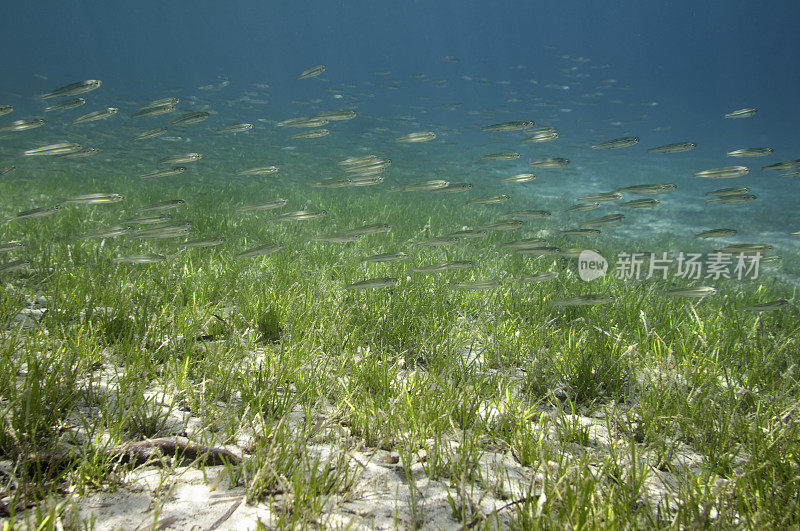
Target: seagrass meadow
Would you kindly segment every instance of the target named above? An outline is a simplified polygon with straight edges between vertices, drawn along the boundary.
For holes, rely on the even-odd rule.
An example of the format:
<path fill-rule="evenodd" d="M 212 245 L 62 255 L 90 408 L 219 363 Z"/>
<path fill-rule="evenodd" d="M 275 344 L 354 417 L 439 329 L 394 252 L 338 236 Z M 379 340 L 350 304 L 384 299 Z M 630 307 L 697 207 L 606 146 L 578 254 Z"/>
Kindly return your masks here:
<path fill-rule="evenodd" d="M 55 4 L 41 21 L 20 6 L 0 39 L 27 45 L 14 64 L 22 74 L 0 80 L 0 510 L 4 529 L 569 529 L 790 528 L 800 526 L 800 308 L 800 232 L 796 98 L 783 88 L 794 86 L 789 3 L 741 21 L 747 4 L 736 1 L 729 16 L 679 2 L 670 9 L 646 6 L 515 5 L 503 31 L 482 33 L 503 18 L 487 5 L 467 1 L 462 11 L 435 6 L 286 6 L 237 4 L 228 11 L 199 1 L 194 13 L 145 4 L 78 15 Z M 535 15 L 550 22 L 531 38 L 521 20 Z M 70 59 L 34 36 L 61 41 Z M 272 19 L 284 21 L 265 36 L 258 25 Z M 121 15 L 126 27 L 100 31 Z M 67 35 L 93 35 L 91 46 Z M 164 18 L 184 21 L 166 31 Z"/>

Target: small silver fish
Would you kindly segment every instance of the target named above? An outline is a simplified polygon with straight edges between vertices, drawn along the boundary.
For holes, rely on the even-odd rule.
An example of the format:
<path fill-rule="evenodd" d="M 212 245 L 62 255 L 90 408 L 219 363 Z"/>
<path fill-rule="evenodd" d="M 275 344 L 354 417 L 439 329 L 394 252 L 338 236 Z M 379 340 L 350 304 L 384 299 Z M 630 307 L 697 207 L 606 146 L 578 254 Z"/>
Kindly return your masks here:
<path fill-rule="evenodd" d="M 412 133 L 395 138 L 395 141 L 399 143 L 414 143 L 427 142 L 432 140 L 436 138 L 436 132 L 427 131 L 425 132 L 418 132 Z"/>
<path fill-rule="evenodd" d="M 143 132 L 133 137 L 132 140 L 137 141 L 147 139 L 155 138 L 163 135 L 167 132 L 167 128 L 163 127 L 152 129 Z"/>
<path fill-rule="evenodd" d="M 660 146 L 653 148 L 647 150 L 648 153 L 672 153 L 683 152 L 692 150 L 697 147 L 697 144 L 693 142 L 679 142 Z"/>
<path fill-rule="evenodd" d="M 141 216 L 122 220 L 121 223 L 129 225 L 154 225 L 166 223 L 171 221 L 170 216 L 164 215 L 152 215 L 148 216 Z"/>
<path fill-rule="evenodd" d="M 179 223 L 161 225 L 147 229 L 141 230 L 132 234 L 133 238 L 159 239 L 163 239 L 186 236 L 190 230 L 190 223 Z"/>
<path fill-rule="evenodd" d="M 436 189 L 431 191 L 437 193 L 459 193 L 469 191 L 474 186 L 470 183 L 450 183 L 445 187 Z"/>
<path fill-rule="evenodd" d="M 263 175 L 270 174 L 278 172 L 278 166 L 267 166 L 265 167 L 257 167 L 239 171 L 236 175 Z"/>
<path fill-rule="evenodd" d="M 72 121 L 71 124 L 76 124 L 86 122 L 90 122 L 108 118 L 118 113 L 118 108 L 108 107 L 81 116 Z"/>
<path fill-rule="evenodd" d="M 577 199 L 580 201 L 601 202 L 608 202 L 617 201 L 623 198 L 622 194 L 615 192 L 606 192 L 604 193 L 597 193 L 578 197 Z"/>
<path fill-rule="evenodd" d="M 711 238 L 726 237 L 730 237 L 736 234 L 737 230 L 733 229 L 721 228 L 719 229 L 713 229 L 704 231 L 695 235 L 696 238 Z"/>
<path fill-rule="evenodd" d="M 290 139 L 312 139 L 326 136 L 331 132 L 327 129 L 314 129 L 290 135 Z"/>
<path fill-rule="evenodd" d="M 55 156 L 74 153 L 78 152 L 84 149 L 83 145 L 75 143 L 62 142 L 43 146 L 24 151 L 24 156 Z"/>
<path fill-rule="evenodd" d="M 166 256 L 159 254 L 138 254 L 136 255 L 121 256 L 113 259 L 112 262 L 116 264 L 151 264 L 166 261 Z"/>
<path fill-rule="evenodd" d="M 42 126 L 45 124 L 45 120 L 40 118 L 35 118 L 29 119 L 18 120 L 8 123 L 0 125 L 0 132 L 15 132 L 28 130 Z"/>
<path fill-rule="evenodd" d="M 569 159 L 563 158 L 543 158 L 534 160 L 528 162 L 530 167 L 544 168 L 561 168 L 565 167 L 570 163 Z"/>
<path fill-rule="evenodd" d="M 751 117 L 755 115 L 758 109 L 752 108 L 745 108 L 739 109 L 725 114 L 725 118 L 744 118 Z"/>
<path fill-rule="evenodd" d="M 195 124 L 201 122 L 205 120 L 210 116 L 210 112 L 201 111 L 197 112 L 193 112 L 184 114 L 171 121 L 171 125 L 175 126 L 179 126 Z"/>
<path fill-rule="evenodd" d="M 312 119 L 322 119 L 332 121 L 340 121 L 349 120 L 355 118 L 357 114 L 356 111 L 350 110 L 344 109 L 346 110 L 327 111 L 321 112 L 311 116 Z"/>
<path fill-rule="evenodd" d="M 515 131 L 527 129 L 535 125 L 533 121 L 523 120 L 517 120 L 515 121 L 504 122 L 482 127 L 481 130 L 484 131 L 500 132 Z"/>
<path fill-rule="evenodd" d="M 312 187 L 319 188 L 342 188 L 346 187 L 351 186 L 351 179 L 347 177 L 343 177 L 339 178 L 329 178 L 322 181 L 319 181 L 311 184 Z"/>
<path fill-rule="evenodd" d="M 539 283 L 548 281 L 556 279 L 559 275 L 559 271 L 546 271 L 548 272 L 543 272 L 532 275 L 527 275 L 523 276 L 520 280 L 527 283 Z"/>
<path fill-rule="evenodd" d="M 677 189 L 677 185 L 670 183 L 658 183 L 656 184 L 648 184 L 636 185 L 619 188 L 616 190 L 619 192 L 626 192 L 641 195 L 650 195 L 657 194 L 669 191 L 673 191 Z"/>
<path fill-rule="evenodd" d="M 744 306 L 741 308 L 746 311 L 763 312 L 773 311 L 777 310 L 782 309 L 790 305 L 790 301 L 785 299 L 777 299 L 777 300 L 764 303 Z"/>
<path fill-rule="evenodd" d="M 614 302 L 614 298 L 612 297 L 600 294 L 590 294 L 573 297 L 557 299 L 551 301 L 552 306 L 563 307 L 586 306 L 591 306 L 607 304 Z"/>
<path fill-rule="evenodd" d="M 435 273 L 443 272 L 451 270 L 462 270 L 471 268 L 475 264 L 471 261 L 449 261 L 441 262 L 430 265 L 412 269 L 413 272 L 418 273 L 430 274 Z"/>
<path fill-rule="evenodd" d="M 440 247 L 457 244 L 460 241 L 459 238 L 453 237 L 439 237 L 420 241 L 416 243 L 417 246 L 424 247 Z"/>
<path fill-rule="evenodd" d="M 14 219 L 18 220 L 25 219 L 30 219 L 39 218 L 51 215 L 61 210 L 62 209 L 61 205 L 57 204 L 52 206 L 42 207 L 37 208 L 20 212 L 17 215 L 6 219 L 9 220 Z"/>
<path fill-rule="evenodd" d="M 159 159 L 158 163 L 161 164 L 179 165 L 198 161 L 198 160 L 202 159 L 202 155 L 199 153 L 185 153 L 177 155 L 170 156 Z"/>
<path fill-rule="evenodd" d="M 545 244 L 545 240 L 538 238 L 529 238 L 520 240 L 509 242 L 502 244 L 503 248 L 512 250 L 528 248 L 537 248 L 541 247 Z"/>
<path fill-rule="evenodd" d="M 494 160 L 508 161 L 509 160 L 515 160 L 519 158 L 520 154 L 516 152 L 500 152 L 498 153 L 494 153 L 481 156 L 483 159 Z"/>
<path fill-rule="evenodd" d="M 522 173 L 506 178 L 500 180 L 501 183 L 524 183 L 533 181 L 537 177 L 533 174 L 527 173 Z"/>
<path fill-rule="evenodd" d="M 78 107 L 84 105 L 87 101 L 83 98 L 76 98 L 67 100 L 48 106 L 44 110 L 44 112 L 49 112 L 59 110 L 66 110 Z"/>
<path fill-rule="evenodd" d="M 181 199 L 172 199 L 174 200 L 169 200 L 155 203 L 141 208 L 138 210 L 141 212 L 146 212 L 161 211 L 168 210 L 184 206 L 185 205 L 185 201 Z"/>
<path fill-rule="evenodd" d="M 656 199 L 652 198 L 647 198 L 645 199 L 641 199 L 624 202 L 619 204 L 620 207 L 635 208 L 653 208 L 659 205 L 660 201 Z"/>
<path fill-rule="evenodd" d="M 32 265 L 32 262 L 28 260 L 15 260 L 2 265 L 0 265 L 0 274 L 22 271 L 28 269 L 28 267 Z"/>
<path fill-rule="evenodd" d="M 382 183 L 385 180 L 379 176 L 355 176 L 350 178 L 348 186 L 359 187 L 370 186 Z"/>
<path fill-rule="evenodd" d="M 391 277 L 381 277 L 377 278 L 369 279 L 351 284 L 345 286 L 345 289 L 353 290 L 366 289 L 375 289 L 396 286 L 399 282 L 397 278 Z"/>
<path fill-rule="evenodd" d="M 749 168 L 742 166 L 731 166 L 727 167 L 716 168 L 697 172 L 696 172 L 694 177 L 711 178 L 734 178 L 743 176 L 749 172 Z"/>
<path fill-rule="evenodd" d="M 559 233 L 564 236 L 573 236 L 584 237 L 597 236 L 601 234 L 601 231 L 598 229 L 594 229 L 587 228 L 583 229 L 573 229 L 563 230 Z"/>
<path fill-rule="evenodd" d="M 174 112 L 177 109 L 176 104 L 172 103 L 164 103 L 163 105 L 151 106 L 147 106 L 142 108 L 131 116 L 135 118 L 142 117 L 157 116 Z"/>
<path fill-rule="evenodd" d="M 761 243 L 754 244 L 731 244 L 716 251 L 720 253 L 731 254 L 738 254 L 749 255 L 762 254 L 770 251 L 774 249 L 773 245 Z"/>
<path fill-rule="evenodd" d="M 585 228 L 604 227 L 616 225 L 620 223 L 624 219 L 624 215 L 618 213 L 612 214 L 598 218 L 593 219 L 580 224 L 580 228 Z"/>
<path fill-rule="evenodd" d="M 99 88 L 103 83 L 99 80 L 86 80 L 67 85 L 56 89 L 41 96 L 42 99 L 47 99 L 55 97 L 62 97 L 82 94 Z"/>
<path fill-rule="evenodd" d="M 591 146 L 592 149 L 617 149 L 631 146 L 639 142 L 639 137 L 623 137 L 619 138 L 610 140 Z"/>
<path fill-rule="evenodd" d="M 510 196 L 503 194 L 501 195 L 491 196 L 478 198 L 468 201 L 468 204 L 479 204 L 490 205 L 499 204 L 508 201 L 510 198 Z"/>
<path fill-rule="evenodd" d="M 744 187 L 729 187 L 708 192 L 703 195 L 708 196 L 718 196 L 735 195 L 739 195 L 748 193 L 751 189 Z"/>
<path fill-rule="evenodd" d="M 598 208 L 601 206 L 600 202 L 594 201 L 593 202 L 581 203 L 572 206 L 566 209 L 567 212 L 580 212 L 593 210 Z"/>
<path fill-rule="evenodd" d="M 670 296 L 676 297 L 699 298 L 716 295 L 717 291 L 715 288 L 707 286 L 698 286 L 700 287 L 678 288 L 674 288 L 667 291 L 666 294 Z"/>
<path fill-rule="evenodd" d="M 397 253 L 389 253 L 379 254 L 367 257 L 361 259 L 362 262 L 374 263 L 403 261 L 407 258 L 407 254 L 403 252 L 399 252 Z"/>
<path fill-rule="evenodd" d="M 99 149 L 92 147 L 83 147 L 79 150 L 74 152 L 58 155 L 58 158 L 69 159 L 79 158 L 83 158 L 95 155 L 99 153 Z"/>
<path fill-rule="evenodd" d="M 257 203 L 242 205 L 235 208 L 236 212 L 253 212 L 276 209 L 285 206 L 288 202 L 288 200 L 283 198 L 278 198 Z"/>
<path fill-rule="evenodd" d="M 139 176 L 143 179 L 150 178 L 158 178 L 175 175 L 185 172 L 187 168 L 183 166 L 174 166 L 167 169 L 160 170 L 156 170 Z"/>
<path fill-rule="evenodd" d="M 500 285 L 500 283 L 494 280 L 483 280 L 485 281 L 464 282 L 452 285 L 454 289 L 475 291 L 478 290 L 492 290 L 498 288 Z"/>
<path fill-rule="evenodd" d="M 559 138 L 559 133 L 554 131 L 550 131 L 546 132 L 539 132 L 532 135 L 528 137 L 522 139 L 521 142 L 525 142 L 538 143 L 552 141 Z"/>
<path fill-rule="evenodd" d="M 85 194 L 71 197 L 63 200 L 62 203 L 69 203 L 93 205 L 94 204 L 105 204 L 119 202 L 125 198 L 121 194 L 111 193 L 92 193 L 90 194 Z"/>
<path fill-rule="evenodd" d="M 323 73 L 327 68 L 323 65 L 317 65 L 307 69 L 303 71 L 295 77 L 296 80 L 307 79 L 318 76 Z"/>
<path fill-rule="evenodd" d="M 413 183 L 404 186 L 399 189 L 404 192 L 419 191 L 431 191 L 445 188 L 449 186 L 449 182 L 445 180 L 436 180 L 432 180 Z"/>
<path fill-rule="evenodd" d="M 509 219 L 511 220 L 500 220 L 483 225 L 478 227 L 478 230 L 485 231 L 506 231 L 513 230 L 521 228 L 524 224 L 524 222 L 519 220 Z"/>
<path fill-rule="evenodd" d="M 387 233 L 392 230 L 392 226 L 384 223 L 375 224 L 363 225 L 363 226 L 348 230 L 344 233 L 359 236 L 376 234 L 381 233 Z"/>
<path fill-rule="evenodd" d="M 167 106 L 175 106 L 180 102 L 179 98 L 175 97 L 168 97 L 152 101 L 140 107 L 140 110 L 144 110 L 162 107 Z"/>
<path fill-rule="evenodd" d="M 533 246 L 517 247 L 513 248 L 514 252 L 525 255 L 542 256 L 557 256 L 562 253 L 562 249 L 554 246 L 544 246 L 541 245 L 537 246 Z"/>
<path fill-rule="evenodd" d="M 253 128 L 253 124 L 249 123 L 239 123 L 223 127 L 217 130 L 218 133 L 236 133 L 248 131 Z"/>
<path fill-rule="evenodd" d="M 112 238 L 131 233 L 133 229 L 130 227 L 119 225 L 118 225 L 94 231 L 78 236 L 78 239 L 99 239 Z"/>
<path fill-rule="evenodd" d="M 328 214 L 326 210 L 300 210 L 280 215 L 272 219 L 271 221 L 285 222 L 286 221 L 304 221 L 316 219 L 323 217 Z"/>
<path fill-rule="evenodd" d="M 527 209 L 525 210 L 519 210 L 511 211 L 507 212 L 507 215 L 517 218 L 534 219 L 546 219 L 552 215 L 550 211 L 544 210 Z"/>
<path fill-rule="evenodd" d="M 724 204 L 742 204 L 750 202 L 758 198 L 755 194 L 729 194 L 710 198 L 706 200 L 707 203 Z"/>
<path fill-rule="evenodd" d="M 313 118 L 306 116 L 302 116 L 300 117 L 294 118 L 282 121 L 275 124 L 279 127 L 320 127 L 329 123 L 329 120 L 317 118 Z"/>
<path fill-rule="evenodd" d="M 177 246 L 182 249 L 191 249 L 212 247 L 221 245 L 225 243 L 225 240 L 220 238 L 207 238 L 203 239 L 191 240 L 184 242 L 178 243 Z"/>
<path fill-rule="evenodd" d="M 23 248 L 23 243 L 16 241 L 12 242 L 0 242 L 0 253 L 7 253 L 20 250 Z"/>
<path fill-rule="evenodd" d="M 770 155 L 774 152 L 774 148 L 764 147 L 760 147 L 758 148 L 746 148 L 734 150 L 727 152 L 727 156 L 736 157 L 758 157 Z"/>
<path fill-rule="evenodd" d="M 793 160 L 784 161 L 762 167 L 762 170 L 794 171 L 800 169 L 800 159 Z"/>

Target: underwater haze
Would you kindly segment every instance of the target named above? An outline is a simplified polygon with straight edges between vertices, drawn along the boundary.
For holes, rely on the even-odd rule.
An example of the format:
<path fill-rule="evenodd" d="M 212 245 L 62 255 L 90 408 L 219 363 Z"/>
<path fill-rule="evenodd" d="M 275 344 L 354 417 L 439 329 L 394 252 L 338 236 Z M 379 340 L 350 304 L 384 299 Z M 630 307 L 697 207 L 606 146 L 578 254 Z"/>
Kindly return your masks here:
<path fill-rule="evenodd" d="M 106 529 L 351 527 L 358 528 L 664 528 L 710 526 L 747 529 L 800 526 L 799 288 L 800 284 L 800 81 L 797 1 L 488 0 L 106 1 L 47 1 L 4 4 L 0 32 L 4 60 L 0 99 L 0 516 L 21 526 Z"/>
<path fill-rule="evenodd" d="M 798 181 L 797 124 L 800 113 L 795 91 L 800 75 L 796 66 L 798 8 L 791 2 L 773 2 L 754 10 L 752 2 L 409 2 L 405 3 L 347 2 L 172 2 L 85 2 L 78 7 L 48 1 L 35 10 L 9 5 L 0 38 L 7 51 L 6 74 L 0 82 L 6 125 L 0 124 L 5 241 L 24 241 L 28 217 L 44 217 L 59 210 L 62 203 L 107 202 L 86 194 L 109 192 L 125 196 L 124 214 L 137 211 L 131 199 L 183 191 L 214 197 L 215 204 L 252 211 L 245 197 L 267 201 L 293 194 L 286 209 L 305 210 L 313 202 L 330 217 L 295 237 L 303 239 L 337 231 L 336 208 L 368 199 L 397 206 L 422 200 L 459 209 L 459 226 L 431 226 L 431 220 L 414 220 L 427 237 L 485 226 L 500 217 L 517 220 L 495 230 L 523 229 L 528 237 L 558 235 L 626 243 L 628 252 L 711 252 L 732 244 L 739 250 L 796 254 L 800 221 L 795 194 Z M 775 255 L 771 260 L 775 274 L 794 283 L 798 264 Z M 470 187 L 459 193 L 431 195 L 423 184 L 431 179 Z M 348 173 L 342 160 L 370 155 L 382 163 Z M 667 183 L 671 189 L 643 202 L 635 186 Z M 68 88 L 81 80 L 101 80 L 100 89 Z M 572 229 L 603 226 L 603 234 L 569 234 Z M 398 223 L 364 210 L 363 221 Z M 697 245 L 703 231 L 711 231 L 716 245 Z M 532 209 L 547 211 L 546 220 L 530 219 Z M 537 161 L 551 157 L 566 161 L 558 167 Z M 224 236 L 192 230 L 190 234 L 207 239 Z M 196 160 L 184 161 L 175 153 L 198 153 Z M 249 172 L 254 167 L 271 167 L 275 174 Z M 596 200 L 597 210 L 572 205 Z M 347 176 L 359 173 L 373 178 L 354 182 Z M 430 138 L 403 138 L 422 131 Z M 602 198 L 623 188 L 630 193 Z M 159 171 L 171 159 L 173 171 Z"/>

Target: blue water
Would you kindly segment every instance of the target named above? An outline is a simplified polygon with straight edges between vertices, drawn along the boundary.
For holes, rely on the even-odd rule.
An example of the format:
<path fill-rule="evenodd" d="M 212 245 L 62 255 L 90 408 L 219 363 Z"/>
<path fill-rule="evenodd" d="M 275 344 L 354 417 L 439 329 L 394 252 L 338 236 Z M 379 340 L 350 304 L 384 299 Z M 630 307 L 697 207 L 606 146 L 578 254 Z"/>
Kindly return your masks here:
<path fill-rule="evenodd" d="M 289 88 L 299 65 L 327 64 L 330 82 L 365 82 L 375 70 L 390 69 L 397 77 L 419 72 L 446 78 L 468 73 L 496 80 L 524 81 L 546 75 L 562 65 L 554 55 L 586 56 L 595 64 L 610 64 L 610 69 L 599 74 L 635 86 L 641 98 L 649 97 L 681 113 L 698 112 L 714 101 L 723 109 L 758 101 L 769 118 L 797 119 L 798 106 L 793 97 L 800 75 L 796 66 L 800 9 L 796 2 L 777 0 L 764 5 L 742 0 L 647 2 L 625 0 L 616 2 L 562 1 L 508 2 L 446 1 L 381 2 L 352 0 L 345 2 L 303 1 L 296 2 L 198 1 L 82 2 L 78 5 L 45 0 L 34 7 L 20 2 L 4 5 L 0 41 L 5 51 L 2 90 L 46 89 L 52 85 L 33 77 L 41 73 L 54 82 L 102 76 L 107 89 L 134 93 L 174 86 L 190 87 L 222 74 L 241 84 L 271 81 L 277 90 Z M 441 64 L 437 58 L 448 55 L 458 57 L 460 64 Z M 529 66 L 527 71 L 508 70 L 518 64 Z M 553 54 L 543 46 L 557 47 Z"/>
<path fill-rule="evenodd" d="M 130 146 L 130 136 L 173 119 L 133 121 L 130 116 L 143 102 L 166 96 L 181 97 L 180 111 L 210 110 L 213 116 L 196 129 L 172 131 L 161 141 L 162 151 L 201 151 L 251 167 L 260 163 L 299 164 L 301 160 L 324 159 L 316 178 L 336 177 L 334 161 L 370 148 L 392 158 L 393 165 L 386 182 L 430 176 L 470 182 L 501 193 L 495 179 L 527 170 L 527 160 L 545 156 L 565 156 L 573 162 L 565 171 L 542 170 L 536 185 L 514 192 L 532 203 L 539 197 L 571 205 L 578 194 L 608 191 L 618 186 L 656 182 L 676 182 L 681 192 L 653 211 L 631 212 L 631 235 L 666 221 L 670 230 L 685 236 L 735 220 L 748 225 L 750 235 L 737 241 L 769 241 L 796 251 L 798 239 L 787 234 L 800 229 L 797 195 L 800 179 L 780 178 L 760 166 L 800 157 L 800 101 L 797 97 L 800 3 L 789 1 L 754 2 L 741 0 L 648 2 L 636 1 L 364 1 L 223 2 L 179 1 L 106 2 L 5 4 L 0 29 L 4 74 L 0 80 L 0 100 L 17 108 L 0 122 L 42 115 L 41 93 L 82 79 L 102 79 L 102 88 L 86 95 L 88 105 L 59 115 L 48 113 L 48 127 L 1 137 L 0 154 L 4 161 L 19 161 L 19 150 L 67 139 L 101 147 L 102 156 L 84 163 L 90 168 L 142 173 L 153 157 Z M 340 108 L 357 110 L 357 119 L 329 124 L 336 131 L 321 144 L 287 140 L 287 132 L 274 127 L 280 120 Z M 522 118 L 557 127 L 561 137 L 549 144 L 519 144 L 520 134 L 481 133 L 481 126 Z M 705 206 L 702 193 L 723 186 L 749 186 L 760 199 L 747 205 Z M 737 164 L 749 165 L 752 172 L 742 179 L 699 182 L 694 171 Z M 75 130 L 63 121 L 104 106 L 120 107 L 119 116 Z M 251 133 L 223 140 L 200 133 L 243 120 L 257 125 Z M 620 136 L 640 136 L 639 145 L 610 153 L 588 149 L 593 144 Z M 682 140 L 699 143 L 693 152 L 663 155 L 645 154 L 646 148 Z M 422 145 L 397 145 L 393 137 L 424 129 L 438 132 L 437 141 Z M 731 149 L 768 146 L 776 150 L 769 158 L 734 159 L 724 156 Z M 523 156 L 516 162 L 486 162 L 482 154 L 515 150 Z M 753 118 L 726 121 L 723 114 L 745 106 L 759 109 Z M 294 80 L 299 71 L 323 63 L 327 70 L 316 79 Z M 272 148 L 269 161 L 252 160 L 260 144 Z"/>

